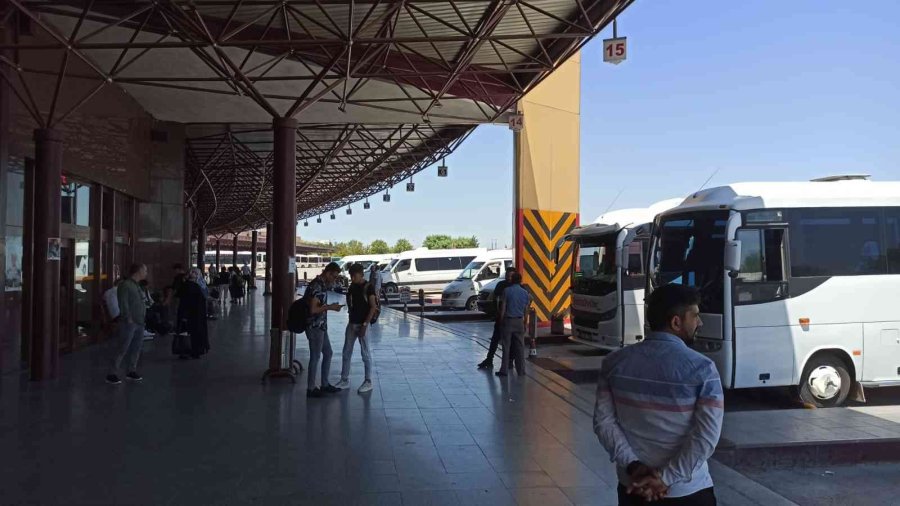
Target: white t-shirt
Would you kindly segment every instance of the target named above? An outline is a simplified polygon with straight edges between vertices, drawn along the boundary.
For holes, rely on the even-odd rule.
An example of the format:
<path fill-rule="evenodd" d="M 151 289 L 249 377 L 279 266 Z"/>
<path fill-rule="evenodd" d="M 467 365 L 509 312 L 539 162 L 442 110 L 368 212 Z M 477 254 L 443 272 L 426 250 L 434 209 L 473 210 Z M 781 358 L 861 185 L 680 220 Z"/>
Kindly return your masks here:
<path fill-rule="evenodd" d="M 114 286 L 103 293 L 103 299 L 106 306 L 110 317 L 114 319 L 118 317 L 120 313 L 117 294 L 117 288 L 118 287 Z"/>

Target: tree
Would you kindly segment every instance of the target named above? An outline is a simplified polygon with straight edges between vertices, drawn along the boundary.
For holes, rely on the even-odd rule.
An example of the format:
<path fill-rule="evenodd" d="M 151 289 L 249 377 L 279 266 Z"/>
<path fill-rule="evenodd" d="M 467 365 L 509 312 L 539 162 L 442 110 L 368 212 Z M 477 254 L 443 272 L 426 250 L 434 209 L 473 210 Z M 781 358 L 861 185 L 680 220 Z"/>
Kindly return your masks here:
<path fill-rule="evenodd" d="M 452 243 L 452 248 L 477 248 L 479 245 L 478 237 L 473 236 L 469 237 L 459 237 L 453 238 Z"/>
<path fill-rule="evenodd" d="M 366 246 L 360 241 L 356 240 L 352 240 L 347 242 L 347 248 L 348 252 L 347 255 L 362 255 L 368 253 Z"/>
<path fill-rule="evenodd" d="M 368 252 L 372 254 L 386 254 L 391 252 L 391 247 L 383 240 L 379 239 L 371 242 L 368 247 Z"/>
<path fill-rule="evenodd" d="M 423 246 L 429 249 L 445 249 L 453 247 L 453 239 L 448 235 L 434 234 L 426 237 L 423 242 Z"/>
<path fill-rule="evenodd" d="M 406 239 L 400 238 L 395 244 L 393 248 L 393 253 L 400 253 L 414 249 L 414 247 L 412 243 Z"/>

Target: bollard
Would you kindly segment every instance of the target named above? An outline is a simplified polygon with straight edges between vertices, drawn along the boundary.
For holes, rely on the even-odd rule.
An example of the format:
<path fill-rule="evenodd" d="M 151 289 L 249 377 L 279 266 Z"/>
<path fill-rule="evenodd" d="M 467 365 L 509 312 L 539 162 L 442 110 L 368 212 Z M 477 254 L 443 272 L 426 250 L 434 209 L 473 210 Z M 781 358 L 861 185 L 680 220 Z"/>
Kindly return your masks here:
<path fill-rule="evenodd" d="M 537 357 L 536 339 L 537 341 L 537 323 L 536 312 L 534 308 L 531 308 L 528 312 L 528 326 L 529 332 L 531 336 L 531 346 L 529 352 L 530 357 Z"/>
<path fill-rule="evenodd" d="M 425 299 L 424 290 L 425 289 L 419 289 L 418 294 L 420 309 L 420 316 L 424 316 Z"/>

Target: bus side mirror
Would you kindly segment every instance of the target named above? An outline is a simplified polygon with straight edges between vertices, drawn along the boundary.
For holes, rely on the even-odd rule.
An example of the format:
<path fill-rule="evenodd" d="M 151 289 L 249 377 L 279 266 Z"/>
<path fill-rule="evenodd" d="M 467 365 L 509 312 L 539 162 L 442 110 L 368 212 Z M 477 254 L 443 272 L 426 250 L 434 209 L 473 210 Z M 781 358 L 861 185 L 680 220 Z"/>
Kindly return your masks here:
<path fill-rule="evenodd" d="M 729 276 L 735 277 L 740 272 L 741 262 L 741 242 L 738 240 L 731 240 L 726 243 L 725 250 L 725 255 L 724 266 L 727 273 L 728 271 Z"/>

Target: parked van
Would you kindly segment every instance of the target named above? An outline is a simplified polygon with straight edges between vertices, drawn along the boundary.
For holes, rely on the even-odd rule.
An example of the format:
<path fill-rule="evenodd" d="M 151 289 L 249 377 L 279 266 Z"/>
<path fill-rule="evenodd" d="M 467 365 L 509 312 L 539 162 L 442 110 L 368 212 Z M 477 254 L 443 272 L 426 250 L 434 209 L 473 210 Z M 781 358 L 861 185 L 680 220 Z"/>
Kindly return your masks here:
<path fill-rule="evenodd" d="M 508 268 L 512 267 L 513 261 L 513 250 L 506 249 L 504 250 L 492 250 L 475 258 L 460 272 L 456 279 L 445 286 L 442 295 L 442 306 L 452 308 L 474 311 L 478 309 L 477 302 L 478 294 L 485 284 L 495 279 L 503 278 Z"/>
<path fill-rule="evenodd" d="M 446 284 L 456 279 L 462 269 L 478 256 L 487 253 L 487 248 L 452 249 L 430 250 L 425 247 L 400 253 L 389 271 L 383 273 L 383 290 L 389 294 L 395 294 L 399 292 L 400 287 L 406 286 L 412 290 L 441 291 Z"/>
<path fill-rule="evenodd" d="M 366 255 L 349 255 L 341 258 L 339 264 L 342 269 L 338 277 L 337 283 L 343 287 L 349 286 L 349 269 L 352 264 L 361 264 L 367 273 L 369 269 L 373 264 L 380 264 L 389 262 L 395 255 L 391 254 L 368 254 Z"/>

